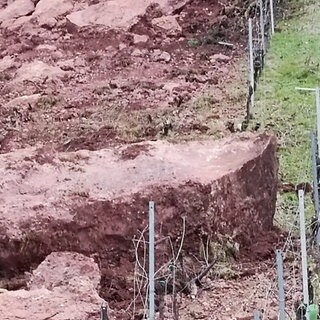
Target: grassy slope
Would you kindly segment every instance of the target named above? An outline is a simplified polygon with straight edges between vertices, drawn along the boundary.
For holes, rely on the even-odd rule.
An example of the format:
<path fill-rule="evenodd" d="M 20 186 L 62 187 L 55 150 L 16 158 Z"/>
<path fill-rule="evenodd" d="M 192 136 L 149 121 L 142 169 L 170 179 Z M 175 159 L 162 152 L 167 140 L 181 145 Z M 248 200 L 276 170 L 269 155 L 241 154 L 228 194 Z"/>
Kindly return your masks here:
<path fill-rule="evenodd" d="M 296 91 L 294 87 L 311 87 L 320 86 L 320 3 L 315 4 L 311 1 L 304 1 L 303 8 L 294 8 L 292 17 L 278 24 L 281 30 L 273 36 L 267 56 L 266 66 L 260 82 L 256 100 L 255 117 L 259 119 L 264 127 L 270 128 L 277 134 L 279 145 L 280 177 L 282 182 L 297 183 L 311 181 L 310 140 L 309 135 L 310 129 L 316 129 L 315 93 L 303 93 Z M 283 194 L 278 196 L 278 213 L 276 217 L 278 223 L 283 227 L 288 227 L 288 222 L 292 221 L 292 213 L 296 213 L 297 203 L 296 195 L 289 194 Z M 313 212 L 309 204 L 309 212 Z"/>

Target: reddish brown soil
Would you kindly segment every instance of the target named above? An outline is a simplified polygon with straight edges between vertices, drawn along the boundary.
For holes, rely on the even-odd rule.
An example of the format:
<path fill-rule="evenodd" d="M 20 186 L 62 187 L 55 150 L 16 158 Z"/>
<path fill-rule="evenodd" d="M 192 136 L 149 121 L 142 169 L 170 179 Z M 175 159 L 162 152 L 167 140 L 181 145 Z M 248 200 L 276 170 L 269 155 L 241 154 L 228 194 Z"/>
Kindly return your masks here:
<path fill-rule="evenodd" d="M 133 142 L 157 138 L 161 135 L 163 123 L 168 117 L 173 123 L 173 134 L 187 138 L 191 135 L 203 135 L 208 133 L 205 127 L 211 128 L 221 121 L 217 128 L 226 134 L 224 123 L 229 117 L 233 118 L 244 114 L 245 94 L 238 97 L 238 101 L 234 107 L 228 96 L 221 100 L 226 90 L 226 84 L 238 81 L 237 72 L 239 60 L 243 55 L 243 45 L 245 41 L 245 32 L 240 14 L 244 8 L 230 10 L 227 17 L 222 15 L 224 5 L 215 1 L 192 1 L 181 10 L 177 20 L 183 29 L 180 35 L 169 36 L 164 32 L 152 26 L 151 21 L 157 14 L 151 10 L 129 31 L 124 32 L 94 28 L 85 28 L 78 33 L 69 34 L 62 23 L 50 31 L 29 26 L 16 31 L 1 30 L 0 52 L 1 56 L 16 54 L 14 66 L 4 72 L 0 80 L 1 105 L 5 105 L 20 93 L 27 94 L 41 93 L 45 96 L 28 107 L 19 105 L 15 108 L 1 108 L 2 133 L 1 152 L 43 143 L 56 146 L 59 150 L 99 149 L 118 142 Z M 36 59 L 59 66 L 70 74 L 64 78 L 62 85 L 45 80 L 41 83 L 25 82 L 23 87 L 8 85 L 8 79 L 13 79 L 17 68 L 24 63 Z M 200 120 L 188 101 L 200 91 L 213 85 L 214 85 L 216 94 L 210 100 L 209 110 L 204 110 Z M 170 62 L 166 63 L 154 60 L 152 52 L 157 49 L 170 54 Z M 133 33 L 150 36 L 146 43 L 133 44 Z M 210 57 L 217 53 L 227 55 L 231 61 L 210 62 Z M 224 40 L 234 44 L 233 51 L 216 43 Z M 187 43 L 192 43 L 192 39 L 204 41 L 202 45 L 194 47 Z M 150 114 L 154 120 L 151 124 L 147 119 Z M 216 120 L 212 121 L 213 113 Z"/>
<path fill-rule="evenodd" d="M 246 26 L 244 14 L 249 1 L 238 1 L 236 5 L 224 0 L 193 0 L 175 12 L 181 31 L 173 34 L 153 25 L 152 19 L 162 16 L 157 6 L 151 6 L 129 30 L 112 30 L 102 27 L 85 27 L 79 30 L 70 27 L 64 16 L 58 16 L 56 26 L 41 28 L 33 21 L 24 23 L 21 28 L 0 27 L 0 58 L 10 57 L 15 61 L 0 74 L 0 152 L 5 157 L 11 151 L 13 158 L 4 166 L 4 170 L 12 170 L 13 177 L 6 173 L 0 189 L 11 190 L 20 182 L 16 198 L 9 191 L 0 201 L 16 201 L 18 205 L 24 204 L 30 192 L 36 200 L 28 214 L 23 206 L 20 210 L 30 218 L 18 224 L 14 232 L 24 229 L 26 238 L 11 242 L 8 220 L 0 226 L 2 236 L 0 245 L 2 258 L 0 274 L 4 281 L 2 287 L 13 289 L 26 285 L 21 274 L 35 267 L 53 250 L 74 250 L 94 257 L 102 272 L 100 293 L 119 314 L 118 319 L 131 318 L 132 306 L 132 275 L 135 259 L 132 238 L 147 222 L 137 214 L 133 223 L 126 215 L 133 208 L 146 208 L 151 196 L 159 197 L 158 204 L 177 216 L 187 208 L 192 221 L 183 254 L 190 258 L 186 264 L 188 275 L 195 275 L 205 264 L 197 245 L 204 229 L 216 230 L 209 223 L 202 225 L 203 221 L 195 214 L 209 207 L 210 183 L 185 185 L 175 192 L 170 185 L 165 190 L 155 188 L 152 194 L 138 195 L 118 208 L 111 201 L 91 199 L 92 190 L 75 189 L 67 209 L 65 199 L 47 210 L 46 205 L 51 201 L 48 195 L 56 190 L 58 184 L 50 180 L 52 176 L 43 174 L 33 189 L 24 183 L 36 168 L 56 167 L 56 174 L 61 175 L 59 167 L 61 161 L 76 175 L 81 173 L 85 162 L 90 160 L 86 153 L 74 154 L 70 152 L 81 150 L 98 150 L 113 146 L 117 161 L 127 163 L 152 153 L 152 144 L 130 145 L 134 142 L 168 139 L 173 141 L 202 139 L 206 137 L 219 138 L 231 134 L 224 126 L 228 120 L 242 120 L 245 113 L 246 91 L 246 75 L 241 68 L 246 47 Z M 227 265 L 231 265 L 229 275 L 234 280 L 219 280 L 219 266 L 214 269 L 210 278 L 215 279 L 210 291 L 201 291 L 196 301 L 184 300 L 180 303 L 183 319 L 196 318 L 193 308 L 200 306 L 205 311 L 204 316 L 212 314 L 230 318 L 230 314 L 237 314 L 237 303 L 247 303 L 250 291 L 261 279 L 256 278 L 260 269 L 263 279 L 268 279 L 274 247 L 279 241 L 279 232 L 271 227 L 275 201 L 267 203 L 258 197 L 266 190 L 257 190 L 257 176 L 249 176 L 255 165 L 252 161 L 244 171 L 239 170 L 235 175 L 238 189 L 231 193 L 233 180 L 224 179 L 222 199 L 229 199 L 229 216 L 222 219 L 225 226 L 216 228 L 224 234 L 246 227 L 250 220 L 244 226 L 242 214 L 252 199 L 246 197 L 251 191 L 259 199 L 256 210 L 265 213 L 265 219 L 261 222 L 266 232 L 257 231 L 254 225 L 235 239 L 241 244 L 241 252 L 229 254 Z M 30 69 L 25 74 L 28 80 L 17 81 L 19 68 L 35 60 L 40 60 L 51 66 L 58 66 L 66 73 L 62 76 L 47 76 L 37 79 Z M 161 227 L 163 235 L 171 234 L 177 251 L 181 233 L 181 220 L 171 219 Z M 114 225 L 129 229 L 125 237 L 105 233 L 105 229 Z M 169 259 L 168 246 L 159 244 L 161 254 L 157 258 L 157 267 Z M 274 195 L 273 172 L 259 172 L 259 178 L 270 175 L 269 191 Z M 213 300 L 219 307 L 202 306 L 202 302 Z M 245 312 L 250 312 L 259 301 L 252 300 Z M 246 195 L 241 205 L 233 203 L 241 194 Z M 233 49 L 220 45 L 219 41 L 233 43 Z M 266 160 L 274 170 L 274 160 L 271 155 Z M 69 153 L 56 160 L 56 153 L 62 151 Z M 88 0 L 72 2 L 82 8 Z M 58 212 L 59 219 L 52 221 L 51 212 Z M 137 44 L 137 35 L 149 37 Z M 25 101 L 13 100 L 22 96 L 27 96 Z M 112 192 L 114 186 L 110 185 L 104 192 Z M 126 182 L 123 167 L 118 169 Z M 74 216 L 76 223 L 64 221 Z M 225 168 L 229 165 L 221 161 L 221 166 Z M 33 147 L 38 151 L 30 152 L 29 147 Z M 100 166 L 109 166 L 108 161 L 104 162 Z M 175 166 L 181 169 L 180 163 L 176 161 Z M 225 238 L 216 241 L 225 243 Z M 138 300 L 137 308 L 143 304 Z M 238 291 L 241 298 L 235 298 Z M 164 128 L 170 124 L 168 132 Z M 233 302 L 232 308 L 226 307 Z"/>
<path fill-rule="evenodd" d="M 132 311 L 130 304 L 132 300 L 133 272 L 137 254 L 143 257 L 143 245 L 135 251 L 134 241 L 147 225 L 148 218 L 147 211 L 149 198 L 157 203 L 156 246 L 157 254 L 156 265 L 157 269 L 167 264 L 172 257 L 169 238 L 176 253 L 183 233 L 184 237 L 181 255 L 186 273 L 191 278 L 203 269 L 204 263 L 200 247 L 209 243 L 208 260 L 225 254 L 228 261 L 238 264 L 243 262 L 270 259 L 273 254 L 272 248 L 279 240 L 278 233 L 273 230 L 277 177 L 276 145 L 274 138 L 264 134 L 258 136 L 246 134 L 234 139 L 173 144 L 162 142 L 124 146 L 109 150 L 54 154 L 54 150 L 44 149 L 41 157 L 38 150 L 20 150 L 10 154 L 0 156 L 3 176 L 0 180 L 4 197 L 1 204 L 5 209 L 1 216 L 3 230 L 0 245 L 0 266 L 7 272 L 6 276 L 15 276 L 34 267 L 53 251 L 74 251 L 93 256 L 101 269 L 102 277 L 100 292 L 112 308 L 130 310 L 121 318 L 126 319 Z M 226 241 L 230 242 L 228 247 L 224 247 Z M 161 276 L 168 273 L 165 268 Z M 183 216 L 186 222 L 183 229 Z M 144 236 L 147 240 L 147 231 Z"/>

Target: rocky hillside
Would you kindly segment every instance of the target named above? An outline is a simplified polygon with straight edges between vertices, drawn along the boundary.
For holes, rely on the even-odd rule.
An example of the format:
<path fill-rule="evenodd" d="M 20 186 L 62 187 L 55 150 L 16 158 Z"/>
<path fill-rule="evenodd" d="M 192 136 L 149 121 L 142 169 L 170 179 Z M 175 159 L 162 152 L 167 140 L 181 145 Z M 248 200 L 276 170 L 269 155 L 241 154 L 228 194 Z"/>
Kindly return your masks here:
<path fill-rule="evenodd" d="M 268 271 L 274 243 L 279 240 L 279 232 L 273 228 L 277 185 L 276 141 L 274 137 L 264 133 L 249 133 L 230 137 L 232 129 L 227 123 L 244 120 L 246 100 L 246 76 L 245 67 L 247 1 L 187 0 L 107 0 L 0 0 L 0 263 L 0 308 L 3 319 L 93 320 L 99 317 L 100 304 L 105 300 L 111 308 L 110 314 L 117 319 L 142 319 L 146 287 L 146 245 L 149 199 L 157 203 L 156 218 L 157 265 L 160 279 L 170 276 L 170 263 L 179 261 L 178 272 L 179 303 L 182 319 L 229 319 L 232 314 L 243 320 L 252 313 L 253 303 L 264 301 L 259 295 L 255 301 L 247 301 L 251 287 L 257 283 L 255 268 L 261 273 L 262 282 L 270 277 Z M 213 261 L 218 262 L 204 282 L 198 285 L 198 293 L 190 296 L 190 281 Z M 238 290 L 240 298 L 224 299 Z M 165 319 L 172 319 L 172 315 L 167 309 Z M 212 308 L 211 299 L 220 307 Z M 256 263 L 260 259 L 266 262 L 262 265 Z"/>

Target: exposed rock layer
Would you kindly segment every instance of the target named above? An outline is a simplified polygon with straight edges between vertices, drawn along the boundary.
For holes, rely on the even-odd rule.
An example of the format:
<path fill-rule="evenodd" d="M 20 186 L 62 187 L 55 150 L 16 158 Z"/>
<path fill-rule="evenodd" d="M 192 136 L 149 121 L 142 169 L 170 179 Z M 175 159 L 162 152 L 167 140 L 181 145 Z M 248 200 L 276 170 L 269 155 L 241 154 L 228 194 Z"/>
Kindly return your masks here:
<path fill-rule="evenodd" d="M 198 254 L 198 244 L 204 234 L 214 239 L 218 234 L 230 234 L 241 247 L 252 244 L 260 233 L 271 229 L 275 207 L 277 179 L 277 164 L 275 152 L 276 145 L 274 138 L 264 135 L 243 137 L 232 140 L 192 142 L 181 144 L 172 144 L 165 142 L 155 142 L 147 144 L 137 144 L 115 150 L 85 151 L 53 155 L 47 150 L 30 151 L 26 150 L 0 156 L 0 184 L 2 193 L 0 219 L 1 223 L 0 266 L 9 270 L 19 266 L 23 268 L 26 261 L 39 259 L 52 251 L 68 250 L 85 253 L 102 252 L 109 258 L 114 260 L 114 255 L 130 260 L 133 236 L 147 225 L 148 217 L 148 200 L 157 202 L 156 216 L 157 240 L 166 235 L 175 239 L 181 232 L 181 217 L 186 217 L 187 226 L 184 247 L 188 253 Z"/>

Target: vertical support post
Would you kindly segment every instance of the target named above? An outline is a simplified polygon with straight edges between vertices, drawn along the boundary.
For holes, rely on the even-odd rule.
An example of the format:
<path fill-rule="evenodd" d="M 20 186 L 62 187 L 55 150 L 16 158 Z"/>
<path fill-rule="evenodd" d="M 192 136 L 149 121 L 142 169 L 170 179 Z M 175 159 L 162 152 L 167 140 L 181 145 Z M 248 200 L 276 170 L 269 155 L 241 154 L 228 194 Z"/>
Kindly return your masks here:
<path fill-rule="evenodd" d="M 318 152 L 320 152 L 320 88 L 316 88 L 316 102 L 317 120 L 317 136 L 318 148 Z M 319 154 L 317 156 L 319 159 Z"/>
<path fill-rule="evenodd" d="M 176 268 L 175 261 L 172 266 L 172 308 L 173 320 L 178 320 L 177 300 L 176 287 Z"/>
<path fill-rule="evenodd" d="M 317 167 L 317 148 L 315 135 L 313 131 L 310 132 L 311 146 L 311 155 L 312 165 L 313 185 L 313 193 L 316 216 L 318 217 L 319 220 L 319 193 L 318 186 Z"/>
<path fill-rule="evenodd" d="M 296 90 L 306 91 L 310 91 L 315 92 L 316 96 L 316 103 L 317 121 L 317 137 L 318 149 L 318 153 L 320 152 L 320 88 L 303 88 L 297 87 Z M 317 159 L 319 159 L 319 154 L 318 154 L 317 155 Z"/>
<path fill-rule="evenodd" d="M 305 224 L 305 220 L 304 199 L 304 193 L 303 189 L 298 191 L 299 202 L 299 206 L 300 226 L 300 233 L 301 249 L 302 265 L 303 287 L 303 300 L 304 304 L 308 306 L 309 304 L 308 282 L 307 260 L 306 247 L 306 241 Z"/>
<path fill-rule="evenodd" d="M 270 0 L 270 7 L 271 23 L 271 34 L 273 35 L 275 31 L 274 16 L 274 7 L 273 0 Z"/>
<path fill-rule="evenodd" d="M 264 31 L 265 33 L 264 26 L 264 15 L 263 0 L 260 0 L 260 28 L 261 36 L 262 46 L 263 54 L 265 54 L 265 36 Z"/>
<path fill-rule="evenodd" d="M 107 311 L 107 306 L 104 302 L 101 307 L 100 319 L 103 320 L 108 320 L 108 315 L 107 313 L 108 309 Z"/>
<path fill-rule="evenodd" d="M 150 200 L 149 205 L 149 320 L 155 320 L 155 284 L 154 280 L 155 266 L 154 243 L 154 202 Z"/>
<path fill-rule="evenodd" d="M 311 157 L 312 165 L 313 187 L 313 193 L 315 212 L 315 217 L 318 218 L 314 220 L 313 223 L 317 223 L 319 225 L 320 221 L 319 202 L 319 194 L 318 183 L 319 185 L 318 177 L 317 162 L 318 158 L 316 138 L 314 132 L 312 131 L 310 132 L 311 146 Z M 315 229 L 312 231 L 316 230 L 316 234 L 313 233 L 313 235 L 317 239 L 313 239 L 313 241 L 316 240 L 316 244 L 320 247 L 320 233 L 317 226 L 314 226 Z"/>
<path fill-rule="evenodd" d="M 280 250 L 276 250 L 277 269 L 278 281 L 278 289 L 279 309 L 279 320 L 285 320 L 285 296 L 284 287 L 283 268 L 283 263 L 282 254 Z"/>
<path fill-rule="evenodd" d="M 252 20 L 253 19 L 249 18 L 249 53 L 250 71 L 250 83 L 253 92 L 251 96 L 251 108 L 255 107 L 254 106 L 254 70 L 253 51 L 253 35 L 252 24 Z"/>
<path fill-rule="evenodd" d="M 260 312 L 257 310 L 255 310 L 254 313 L 254 320 L 260 320 Z"/>

